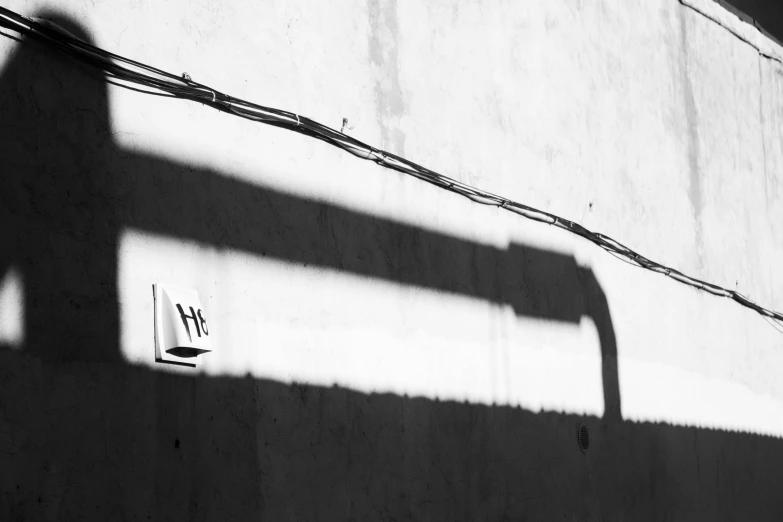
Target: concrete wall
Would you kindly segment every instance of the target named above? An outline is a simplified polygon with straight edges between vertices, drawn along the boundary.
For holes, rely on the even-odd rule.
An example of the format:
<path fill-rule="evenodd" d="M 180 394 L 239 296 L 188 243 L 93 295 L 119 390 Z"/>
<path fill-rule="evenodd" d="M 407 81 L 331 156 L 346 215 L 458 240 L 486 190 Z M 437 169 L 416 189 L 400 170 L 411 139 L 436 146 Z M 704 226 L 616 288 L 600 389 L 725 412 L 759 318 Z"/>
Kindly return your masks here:
<path fill-rule="evenodd" d="M 439 190 L 299 135 L 232 118 L 200 105 L 151 97 L 109 86 L 95 74 L 35 45 L 0 39 L 0 516 L 4 520 L 341 520 L 540 520 L 779 520 L 783 514 L 783 336 L 749 310 L 628 266 L 583 240 Z M 463 181 L 575 220 L 687 273 L 735 289 L 772 308 L 783 309 L 783 174 L 783 72 L 780 48 L 710 0 L 641 0 L 493 2 L 145 2 L 5 1 L 10 10 L 48 18 L 108 50 L 190 77 L 233 95 L 307 115 L 362 139 Z M 195 370 L 153 362 L 153 282 L 196 288 L 204 301 L 216 350 Z M 577 446 L 576 429 L 586 425 L 591 445 L 584 455 Z"/>

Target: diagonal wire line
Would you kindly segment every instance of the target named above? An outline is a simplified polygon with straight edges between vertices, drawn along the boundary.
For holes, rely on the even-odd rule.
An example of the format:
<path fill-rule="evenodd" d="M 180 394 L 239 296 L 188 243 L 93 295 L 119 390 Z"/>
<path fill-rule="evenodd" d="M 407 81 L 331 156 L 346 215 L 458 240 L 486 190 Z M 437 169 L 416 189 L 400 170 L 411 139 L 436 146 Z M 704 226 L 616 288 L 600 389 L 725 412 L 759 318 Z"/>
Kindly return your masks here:
<path fill-rule="evenodd" d="M 109 83 L 147 94 L 172 97 L 199 102 L 221 111 L 246 119 L 286 129 L 318 139 L 340 148 L 362 159 L 373 161 L 379 165 L 417 178 L 467 198 L 479 204 L 498 207 L 532 220 L 556 226 L 590 241 L 614 256 L 635 266 L 667 276 L 681 283 L 716 296 L 730 298 L 739 304 L 760 314 L 769 321 L 783 326 L 783 314 L 763 307 L 735 291 L 691 277 L 671 268 L 646 258 L 608 236 L 589 230 L 575 222 L 480 189 L 440 174 L 399 156 L 376 148 L 308 118 L 288 111 L 267 107 L 227 95 L 208 86 L 193 81 L 186 75 L 179 76 L 104 50 L 80 40 L 51 22 L 25 17 L 0 6 L 0 27 L 11 30 L 43 43 L 83 63 L 99 69 L 106 75 Z M 1 31 L 2 36 L 18 39 Z"/>

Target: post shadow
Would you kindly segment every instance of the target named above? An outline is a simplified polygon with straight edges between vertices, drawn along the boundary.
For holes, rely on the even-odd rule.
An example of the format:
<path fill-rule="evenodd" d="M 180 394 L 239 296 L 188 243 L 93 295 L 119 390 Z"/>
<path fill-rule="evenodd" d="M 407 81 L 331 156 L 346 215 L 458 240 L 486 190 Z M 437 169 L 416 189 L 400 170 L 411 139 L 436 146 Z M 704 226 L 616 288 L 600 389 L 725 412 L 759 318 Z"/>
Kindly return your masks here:
<path fill-rule="evenodd" d="M 773 438 L 621 421 L 616 342 L 607 300 L 592 271 L 578 265 L 573 257 L 517 244 L 503 250 L 255 186 L 212 171 L 119 149 L 112 137 L 105 82 L 92 72 L 32 42 L 21 43 L 0 76 L 0 275 L 13 265 L 22 273 L 25 295 L 25 339 L 23 351 L 0 350 L 0 404 L 8 430 L 0 432 L 0 514 L 30 519 L 94 518 L 243 519 L 262 515 L 270 519 L 533 519 L 613 517 L 658 520 L 657 516 L 748 514 L 783 513 L 771 487 L 782 484 L 780 470 L 763 462 L 781 462 L 781 444 Z M 597 327 L 601 347 L 605 408 L 604 418 L 529 412 L 518 408 L 481 406 L 305 385 L 289 385 L 263 379 L 172 376 L 124 364 L 119 349 L 119 312 L 116 279 L 119 235 L 127 227 L 200 243 L 511 305 L 517 315 L 574 324 L 589 316 Z M 750 489 L 742 481 L 717 479 L 702 468 L 743 469 L 743 456 L 758 464 L 753 472 L 770 487 Z M 593 448 L 583 456 L 576 445 L 575 427 L 584 422 L 592 430 Z M 77 24 L 55 14 L 42 14 L 84 40 L 90 38 Z"/>

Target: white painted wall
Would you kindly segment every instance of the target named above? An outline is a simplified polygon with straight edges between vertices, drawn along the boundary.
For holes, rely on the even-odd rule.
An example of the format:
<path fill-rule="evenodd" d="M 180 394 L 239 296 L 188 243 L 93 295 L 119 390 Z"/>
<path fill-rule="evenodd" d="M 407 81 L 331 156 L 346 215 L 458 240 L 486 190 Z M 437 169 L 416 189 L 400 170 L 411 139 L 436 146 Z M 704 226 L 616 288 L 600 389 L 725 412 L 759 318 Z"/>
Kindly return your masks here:
<path fill-rule="evenodd" d="M 783 308 L 776 271 L 783 253 L 775 228 L 781 221 L 781 181 L 774 170 L 779 161 L 780 67 L 715 23 L 671 0 L 632 3 L 533 2 L 523 10 L 510 5 L 404 4 L 233 4 L 206 8 L 196 3 L 59 5 L 58 9 L 83 21 L 101 47 L 174 72 L 186 71 L 196 80 L 256 102 L 299 112 L 337 128 L 348 117 L 352 135 L 466 182 L 567 217 L 623 241 L 644 254 L 708 281 L 736 288 L 769 307 Z M 377 390 L 601 414 L 602 406 L 574 391 L 600 385 L 597 344 L 589 330 L 538 324 L 482 303 L 300 267 L 272 264 L 233 252 L 127 231 L 121 245 L 122 350 L 133 363 L 152 365 L 150 284 L 156 280 L 199 288 L 213 317 L 217 352 L 205 358 L 202 371 L 341 384 L 364 391 Z M 586 242 L 550 228 L 484 208 L 297 135 L 227 117 L 200 105 L 152 98 L 110 87 L 112 129 L 122 148 L 207 167 L 264 186 L 502 248 L 512 240 L 571 254 L 596 271 L 609 300 L 618 340 L 624 417 L 783 434 L 783 383 L 773 369 L 783 362 L 783 338 L 760 317 L 735 305 L 626 266 Z M 511 374 L 544 371 L 548 364 L 563 367 L 548 384 L 509 391 Z M 709 1 L 693 4 L 753 38 L 755 31 Z M 236 285 L 258 285 L 249 302 L 237 294 Z M 570 348 L 542 350 L 549 362 L 535 358 L 536 349 L 551 344 Z M 575 356 L 592 360 L 577 377 L 567 367 L 581 368 Z M 411 314 L 418 293 L 429 305 Z M 37 4 L 8 7 L 32 15 Z M 462 344 L 464 358 L 446 355 Z M 759 36 L 760 45 L 781 52 Z M 357 306 L 367 315 L 355 322 Z"/>
<path fill-rule="evenodd" d="M 539 0 L 527 2 L 320 2 L 64 1 L 55 2 L 56 10 L 83 23 L 98 46 L 212 86 L 234 96 L 299 113 L 336 128 L 347 117 L 351 135 L 460 180 L 568 218 L 618 239 L 646 256 L 708 281 L 737 289 L 769 308 L 783 310 L 783 173 L 783 68 L 731 33 L 738 33 L 769 55 L 783 56 L 782 50 L 709 0 L 686 1 L 726 27 L 673 0 Z M 117 244 L 121 351 L 128 364 L 165 372 L 216 377 L 252 377 L 415 397 L 601 417 L 604 413 L 599 338 L 592 320 L 571 324 L 517 316 L 508 305 L 316 266 L 310 266 L 128 227 Z M 146 155 L 214 171 L 215 175 L 504 250 L 519 243 L 571 256 L 594 272 L 607 298 L 616 336 L 623 419 L 783 437 L 783 336 L 752 311 L 626 265 L 578 237 L 467 200 L 356 158 L 307 137 L 229 117 L 197 104 L 155 98 L 109 86 L 111 132 L 117 146 L 129 154 Z M 154 363 L 151 286 L 155 281 L 198 289 L 209 315 L 215 352 L 202 357 L 198 369 L 177 369 Z M 30 16 L 53 3 L 34 0 L 5 0 L 6 7 Z M 0 66 L 19 44 L 1 39 Z M 26 282 L 11 271 L 2 288 Z M 19 297 L 0 300 L 12 312 Z"/>

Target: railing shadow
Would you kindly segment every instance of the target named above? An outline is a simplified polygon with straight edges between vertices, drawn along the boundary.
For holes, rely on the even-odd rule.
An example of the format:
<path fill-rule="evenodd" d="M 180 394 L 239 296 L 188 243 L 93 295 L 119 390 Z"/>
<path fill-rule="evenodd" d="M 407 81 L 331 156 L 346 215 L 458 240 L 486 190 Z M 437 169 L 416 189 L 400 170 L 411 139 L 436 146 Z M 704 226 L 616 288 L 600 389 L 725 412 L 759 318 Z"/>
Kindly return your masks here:
<path fill-rule="evenodd" d="M 25 290 L 25 339 L 22 351 L 0 350 L 0 492 L 0 514 L 6 519 L 92 519 L 243 520 L 260 515 L 272 520 L 402 519 L 676 519 L 765 518 L 783 512 L 779 494 L 783 445 L 774 438 L 621 421 L 616 342 L 606 296 L 592 272 L 568 256 L 521 245 L 502 250 L 244 183 L 208 170 L 120 150 L 112 138 L 105 85 L 97 76 L 32 43 L 23 43 L 0 75 L 0 275 L 13 265 L 22 273 Z M 597 327 L 601 347 L 605 408 L 604 418 L 531 412 L 519 408 L 479 406 L 245 378 L 184 377 L 126 365 L 120 354 L 117 266 L 119 236 L 127 227 L 201 243 L 511 305 L 518 315 L 574 324 L 589 316 Z M 581 422 L 590 427 L 593 445 L 585 456 L 577 448 L 575 430 Z M 86 40 L 86 32 L 64 17 L 46 16 Z"/>

